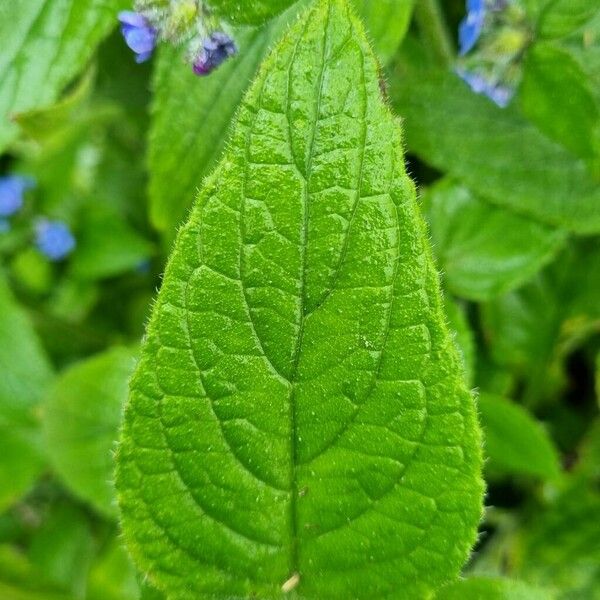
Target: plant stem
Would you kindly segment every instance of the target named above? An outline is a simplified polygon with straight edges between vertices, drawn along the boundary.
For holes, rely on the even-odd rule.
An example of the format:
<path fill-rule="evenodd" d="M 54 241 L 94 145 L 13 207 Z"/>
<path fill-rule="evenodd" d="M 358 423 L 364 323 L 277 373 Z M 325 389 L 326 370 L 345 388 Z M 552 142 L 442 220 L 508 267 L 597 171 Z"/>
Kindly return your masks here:
<path fill-rule="evenodd" d="M 451 65 L 454 60 L 455 53 L 453 43 L 441 9 L 437 0 L 417 0 L 415 11 L 415 17 L 424 40 L 427 45 L 429 50 L 441 66 L 447 67 Z"/>

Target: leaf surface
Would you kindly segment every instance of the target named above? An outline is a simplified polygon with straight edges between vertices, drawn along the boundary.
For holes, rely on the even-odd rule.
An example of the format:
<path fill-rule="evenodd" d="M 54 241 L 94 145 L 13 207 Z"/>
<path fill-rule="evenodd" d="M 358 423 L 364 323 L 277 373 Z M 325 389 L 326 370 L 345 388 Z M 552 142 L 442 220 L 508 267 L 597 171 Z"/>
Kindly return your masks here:
<path fill-rule="evenodd" d="M 456 576 L 469 551 L 481 512 L 480 441 L 472 395 L 465 389 L 463 369 L 443 314 L 439 283 L 412 184 L 405 173 L 400 126 L 380 97 L 378 67 L 360 24 L 342 0 L 322 0 L 296 23 L 264 64 L 241 107 L 231 144 L 215 173 L 205 183 L 187 224 L 181 230 L 151 319 L 140 362 L 132 381 L 118 458 L 117 485 L 125 535 L 137 564 L 167 595 L 178 598 L 221 597 L 279 597 L 292 588 L 302 598 L 371 597 L 421 597 Z"/>
<path fill-rule="evenodd" d="M 53 103 L 66 85 L 79 73 L 91 56 L 97 45 L 116 23 L 116 11 L 127 4 L 124 0 L 11 0 L 0 5 L 0 38 L 2 42 L 2 51 L 0 55 L 0 152 L 10 143 L 17 133 L 17 126 L 11 121 L 12 115 Z"/>

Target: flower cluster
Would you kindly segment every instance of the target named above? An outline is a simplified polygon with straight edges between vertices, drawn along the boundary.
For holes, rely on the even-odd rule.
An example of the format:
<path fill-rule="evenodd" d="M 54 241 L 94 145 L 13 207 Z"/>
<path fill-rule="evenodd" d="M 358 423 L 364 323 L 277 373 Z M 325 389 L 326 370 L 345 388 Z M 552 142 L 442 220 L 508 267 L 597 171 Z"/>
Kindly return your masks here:
<path fill-rule="evenodd" d="M 56 262 L 64 259 L 72 252 L 76 245 L 76 241 L 67 224 L 61 221 L 52 221 L 45 218 L 39 218 L 36 223 L 34 229 L 35 244 L 39 251 L 52 261 Z M 35 181 L 29 177 L 17 175 L 0 176 L 0 233 L 7 233 L 11 228 L 8 218 L 17 214 L 24 206 L 26 191 L 35 187 Z"/>
<path fill-rule="evenodd" d="M 467 13 L 459 27 L 459 47 L 460 61 L 455 70 L 458 76 L 466 82 L 475 93 L 485 95 L 500 107 L 504 108 L 510 103 L 521 75 L 520 58 L 529 39 L 529 31 L 525 18 L 525 13 L 517 0 L 466 0 Z"/>
<path fill-rule="evenodd" d="M 166 9 L 163 5 L 156 5 L 150 0 L 137 0 L 136 11 L 122 11 L 119 15 L 122 33 L 126 43 L 135 54 L 135 60 L 139 63 L 147 61 L 151 56 L 159 41 L 168 41 L 176 45 L 186 45 L 188 57 L 194 73 L 200 76 L 208 75 L 229 58 L 237 53 L 237 47 L 233 39 L 222 30 L 221 24 L 212 17 L 208 8 L 200 3 L 187 0 L 173 0 Z"/>

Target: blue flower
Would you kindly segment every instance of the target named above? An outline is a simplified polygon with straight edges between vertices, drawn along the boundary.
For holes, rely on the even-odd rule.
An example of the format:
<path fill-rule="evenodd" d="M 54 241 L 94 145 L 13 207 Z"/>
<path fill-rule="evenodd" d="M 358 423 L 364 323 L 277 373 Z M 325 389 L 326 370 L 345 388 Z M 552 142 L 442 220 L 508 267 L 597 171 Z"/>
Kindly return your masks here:
<path fill-rule="evenodd" d="M 35 229 L 35 243 L 38 249 L 52 261 L 60 261 L 72 252 L 76 244 L 75 239 L 67 225 L 60 221 L 51 221 L 46 219 L 42 219 L 37 222 Z"/>
<path fill-rule="evenodd" d="M 34 180 L 32 178 L 15 175 L 10 176 L 0 177 L 0 217 L 7 217 L 13 215 L 21 209 L 24 200 L 23 196 L 25 191 L 35 186 Z"/>
<path fill-rule="evenodd" d="M 157 31 L 144 16 L 138 13 L 130 11 L 121 11 L 118 16 L 121 26 L 121 30 L 128 47 L 136 53 L 136 62 L 141 63 L 147 61 L 151 56 L 156 45 L 157 37 Z"/>
<path fill-rule="evenodd" d="M 485 21 L 486 9 L 485 0 L 467 0 L 467 16 L 461 22 L 459 28 L 459 39 L 460 55 L 462 56 L 468 53 L 475 45 L 481 35 Z"/>
<path fill-rule="evenodd" d="M 194 73 L 200 76 L 207 75 L 224 62 L 228 58 L 236 54 L 237 50 L 235 42 L 226 34 L 222 32 L 214 32 L 210 37 L 203 42 L 203 47 L 193 66 Z"/>
<path fill-rule="evenodd" d="M 483 94 L 496 103 L 499 107 L 504 108 L 509 104 L 514 94 L 514 90 L 508 86 L 503 85 L 492 81 L 478 73 L 467 71 L 459 67 L 456 72 L 469 86 L 476 94 Z"/>

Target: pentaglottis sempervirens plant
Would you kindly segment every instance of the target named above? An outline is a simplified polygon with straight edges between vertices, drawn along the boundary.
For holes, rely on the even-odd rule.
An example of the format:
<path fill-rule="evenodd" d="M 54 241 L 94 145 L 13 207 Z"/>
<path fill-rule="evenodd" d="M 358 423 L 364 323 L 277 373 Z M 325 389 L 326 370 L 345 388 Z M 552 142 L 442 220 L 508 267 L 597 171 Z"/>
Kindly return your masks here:
<path fill-rule="evenodd" d="M 405 172 L 400 125 L 381 98 L 378 67 L 362 27 L 344 0 L 321 0 L 302 15 L 264 62 L 240 108 L 229 149 L 202 189 L 186 225 L 178 235 L 133 380 L 118 457 L 117 485 L 125 535 L 134 557 L 157 586 L 176 597 L 275 597 L 288 587 L 304 598 L 361 597 L 424 596 L 458 573 L 474 541 L 482 502 L 480 439 L 472 394 L 467 391 L 457 351 L 444 321 L 438 279 L 412 185 Z"/>
<path fill-rule="evenodd" d="M 600 7 L 595 0 L 19 0 L 0 4 L 0 599 L 17 600 L 349 600 L 600 600 L 599 392 L 600 388 Z"/>

